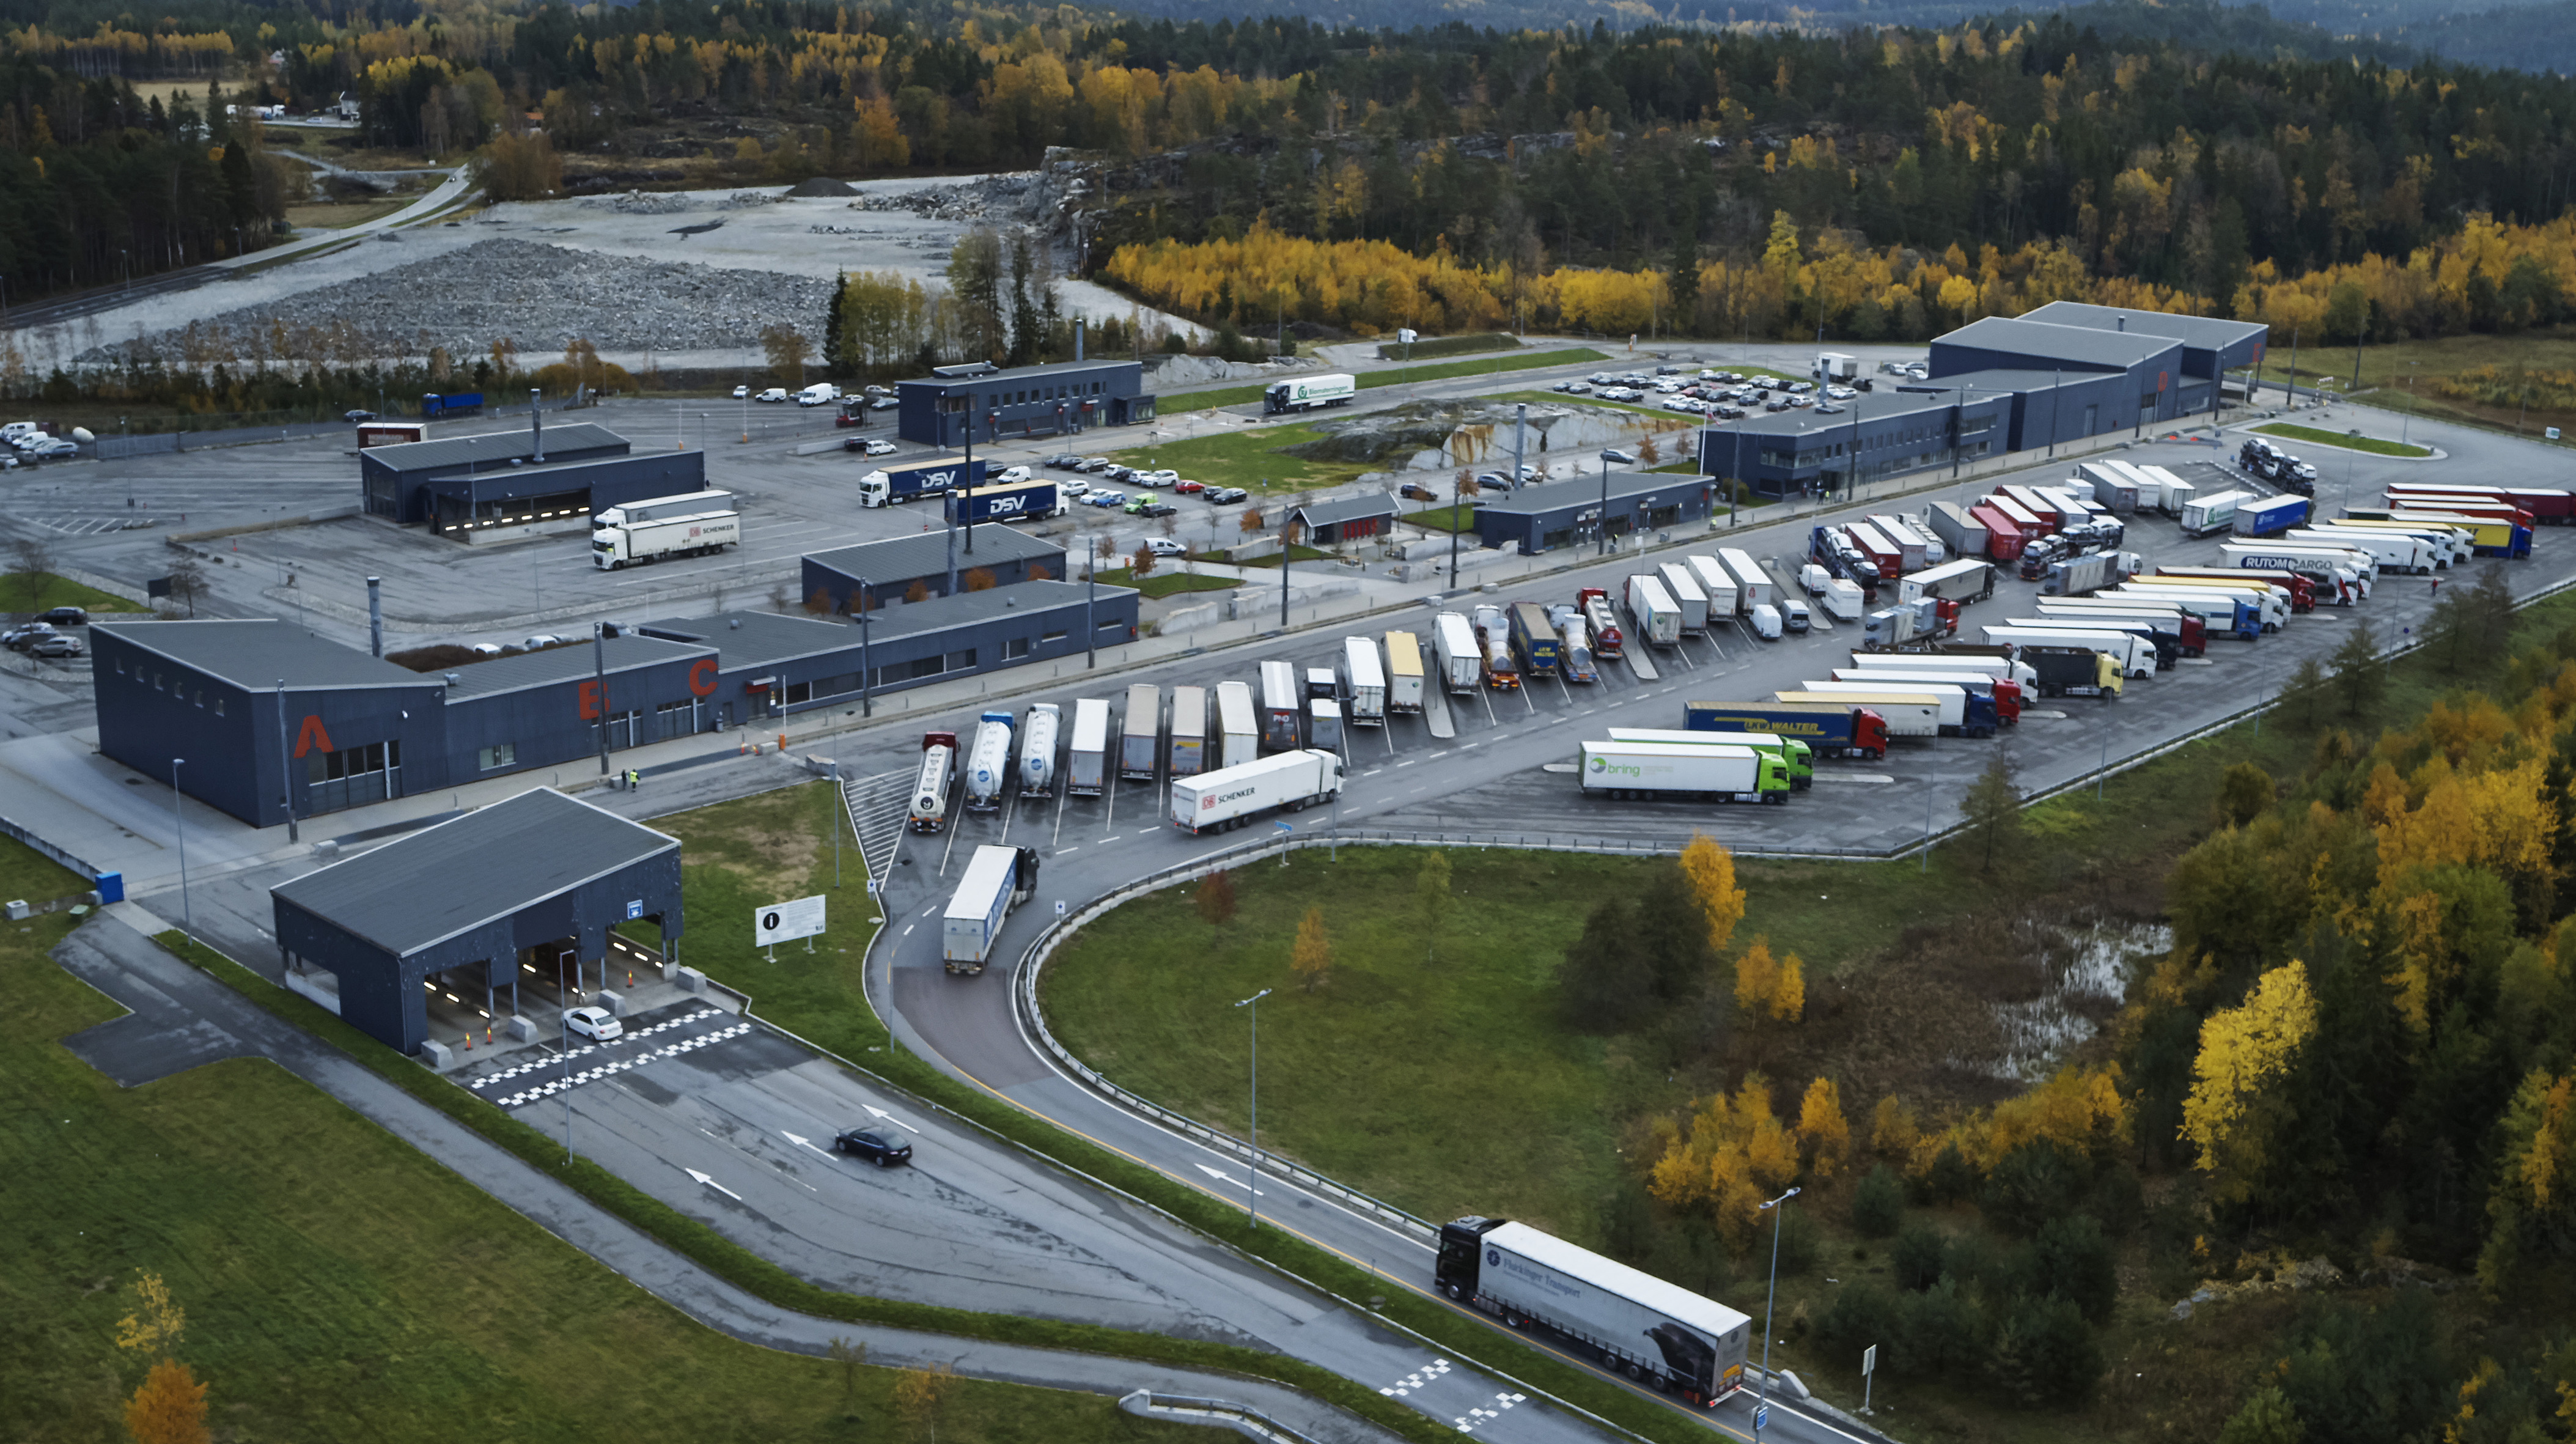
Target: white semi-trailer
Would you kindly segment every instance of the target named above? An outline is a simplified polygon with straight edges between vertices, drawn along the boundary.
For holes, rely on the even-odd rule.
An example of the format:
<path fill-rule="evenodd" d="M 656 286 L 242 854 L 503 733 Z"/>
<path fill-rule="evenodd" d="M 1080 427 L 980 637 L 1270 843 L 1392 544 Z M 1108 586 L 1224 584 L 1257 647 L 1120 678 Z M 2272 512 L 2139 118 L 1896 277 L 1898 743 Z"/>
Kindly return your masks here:
<path fill-rule="evenodd" d="M 1006 846 L 985 845 L 977 847 L 942 918 L 942 956 L 947 971 L 953 974 L 977 974 L 982 972 L 1011 906 L 1028 895 L 1022 884 L 1025 875 L 1033 883 L 1034 859 L 1023 860 L 1023 850 Z"/>
<path fill-rule="evenodd" d="M 1265 813 L 1278 809 L 1295 810 L 1336 798 L 1343 782 L 1343 761 L 1337 753 L 1315 749 L 1301 749 L 1276 753 L 1246 764 L 1171 781 L 1170 818 L 1173 825 L 1193 834 L 1237 828 Z"/>
<path fill-rule="evenodd" d="M 617 570 L 631 564 L 718 553 L 726 546 L 740 543 L 740 513 L 730 510 L 718 510 L 626 523 L 594 522 L 591 555 L 596 569 Z"/>
<path fill-rule="evenodd" d="M 1670 647 L 1677 645 L 1681 633 L 1682 612 L 1657 576 L 1635 575 L 1626 578 L 1624 598 L 1636 626 L 1635 636 L 1655 646 Z"/>
<path fill-rule="evenodd" d="M 1751 1321 L 1748 1316 L 1700 1295 L 1529 1227 L 1508 1220 L 1468 1217 L 1443 1225 L 1434 1268 L 1435 1285 L 1450 1298 L 1500 1316 L 1508 1326 L 1542 1328 L 1600 1356 L 1605 1363 L 1679 1396 L 1694 1407 L 1712 1408 L 1742 1388 L 1745 1380 Z"/>
<path fill-rule="evenodd" d="M 1024 723 L 1019 761 L 1021 798 L 1052 797 L 1056 778 L 1055 759 L 1060 710 L 1056 703 L 1037 703 L 1030 708 Z"/>
<path fill-rule="evenodd" d="M 1792 789 L 1786 757 L 1766 749 L 1729 745 L 1720 734 L 1706 734 L 1712 743 L 1680 744 L 1658 742 L 1584 741 L 1579 744 L 1578 771 L 1582 793 L 1591 798 L 1785 803 Z"/>
<path fill-rule="evenodd" d="M 1341 681 L 1348 697 L 1347 719 L 1353 726 L 1384 726 L 1387 709 L 1387 687 L 1377 643 L 1368 637 L 1349 637 L 1345 639 Z"/>
<path fill-rule="evenodd" d="M 1069 754 L 1067 793 L 1076 796 L 1100 796 L 1106 786 L 1110 703 L 1105 699 L 1088 698 L 1076 700 Z"/>
<path fill-rule="evenodd" d="M 987 711 L 982 715 L 969 752 L 965 772 L 966 807 L 971 811 L 993 811 L 999 807 L 1003 789 L 1009 775 L 1009 758 L 1013 732 L 1011 715 L 1005 711 Z"/>
<path fill-rule="evenodd" d="M 1709 595 L 1700 587 L 1694 570 L 1679 561 L 1657 564 L 1655 572 L 1680 610 L 1680 631 L 1686 635 L 1704 635 L 1713 617 L 1721 615 L 1715 612 Z"/>
<path fill-rule="evenodd" d="M 1718 557 L 1707 555 L 1691 555 L 1682 559 L 1708 600 L 1708 621 L 1713 624 L 1738 615 L 1743 607 L 1739 586 L 1733 574 Z"/>
<path fill-rule="evenodd" d="M 1455 612 L 1441 612 L 1434 619 L 1434 650 L 1444 689 L 1453 694 L 1474 693 L 1482 682 L 1484 653 L 1466 616 Z"/>

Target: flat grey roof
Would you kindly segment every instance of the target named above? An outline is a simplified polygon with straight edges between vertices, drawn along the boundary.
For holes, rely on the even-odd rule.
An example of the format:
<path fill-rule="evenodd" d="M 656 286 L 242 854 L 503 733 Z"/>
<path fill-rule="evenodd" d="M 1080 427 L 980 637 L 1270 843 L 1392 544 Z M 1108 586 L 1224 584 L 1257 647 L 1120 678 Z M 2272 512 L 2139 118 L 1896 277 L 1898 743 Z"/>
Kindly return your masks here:
<path fill-rule="evenodd" d="M 945 532 L 937 530 L 848 546 L 805 556 L 807 560 L 854 579 L 865 577 L 873 586 L 945 574 L 949 544 Z M 980 525 L 975 528 L 975 554 L 967 556 L 960 536 L 957 553 L 960 575 L 973 566 L 992 561 L 1062 558 L 1065 548 L 1005 525 Z"/>
<path fill-rule="evenodd" d="M 1292 515 L 1311 527 L 1334 525 L 1351 520 L 1372 517 L 1392 517 L 1398 510 L 1394 498 L 1388 494 L 1376 493 L 1322 501 L 1293 508 Z"/>
<path fill-rule="evenodd" d="M 2123 371 L 2181 347 L 2174 337 L 1989 316 L 1932 340 L 1932 346 L 1957 345 L 2049 359 L 2061 358 L 2070 363 Z"/>
<path fill-rule="evenodd" d="M 1130 359 L 1104 358 L 993 370 L 971 375 L 947 377 L 937 375 L 898 382 L 898 386 L 916 385 L 945 389 L 961 386 L 972 386 L 979 390 L 997 386 L 1006 386 L 1022 380 L 1034 380 L 1120 368 L 1131 368 L 1141 371 L 1141 363 Z"/>
<path fill-rule="evenodd" d="M 1079 606 L 1085 601 L 1086 583 L 1048 580 L 1018 583 L 914 603 L 891 605 L 871 614 L 872 642 L 880 643 L 988 620 L 1016 611 L 1044 611 L 1068 605 Z M 1103 585 L 1096 590 L 1101 602 L 1136 595 L 1131 589 Z"/>
<path fill-rule="evenodd" d="M 717 649 L 723 670 L 766 667 L 783 661 L 858 646 L 859 633 L 853 624 L 812 617 L 735 610 L 709 617 L 652 621 L 642 624 L 651 637 L 677 640 Z"/>
<path fill-rule="evenodd" d="M 273 895 L 398 957 L 403 957 L 680 846 L 678 840 L 543 786 L 274 887 Z"/>
<path fill-rule="evenodd" d="M 596 668 L 591 645 L 558 647 L 454 667 L 458 681 L 444 689 L 450 701 L 593 677 Z M 714 653 L 716 648 L 627 634 L 605 640 L 604 667 L 611 674 L 652 664 Z M 441 679 L 438 673 L 417 674 L 434 683 Z"/>
<path fill-rule="evenodd" d="M 1521 488 L 1492 501 L 1477 502 L 1477 513 L 1528 515 L 1600 505 L 1604 485 L 1598 472 L 1593 477 Z M 1608 474 L 1608 497 L 1615 502 L 1665 491 L 1680 492 L 1696 488 L 1703 482 L 1699 476 L 1674 473 L 1653 474 L 1615 471 Z"/>
<path fill-rule="evenodd" d="M 1818 415 L 1807 407 L 1779 413 L 1758 413 L 1737 421 L 1720 421 L 1705 430 L 1764 435 L 1798 435 L 1851 429 L 1856 418 L 1864 431 L 1878 423 L 1933 411 L 1946 411 L 1956 403 L 1950 396 L 1901 391 L 1891 394 L 1870 393 L 1854 401 L 1838 402 L 1844 409 L 1841 415 Z"/>
<path fill-rule="evenodd" d="M 2044 392 L 2061 385 L 2088 384 L 2100 381 L 2105 373 L 2095 371 L 2059 372 L 2040 370 L 1995 368 L 1951 374 L 1928 381 L 1906 383 L 1897 389 L 1907 393 L 1946 392 L 1963 394 L 1972 387 L 1978 400 L 1999 399 L 2003 394 Z"/>
<path fill-rule="evenodd" d="M 438 678 L 406 669 L 275 619 L 229 619 L 117 621 L 102 619 L 93 623 L 94 630 L 251 691 L 271 689 L 282 679 L 291 687 L 436 686 Z"/>
<path fill-rule="evenodd" d="M 472 465 L 503 464 L 514 458 L 525 460 L 534 455 L 530 428 L 515 429 L 364 449 L 361 456 L 398 472 L 412 473 Z M 544 442 L 549 454 L 562 453 L 568 459 L 588 459 L 588 454 L 610 449 L 622 454 L 630 448 L 626 438 L 597 424 L 585 422 L 551 423 L 544 428 Z"/>
<path fill-rule="evenodd" d="M 2267 331 L 2264 323 L 2138 310 L 2062 300 L 2051 302 L 2021 316 L 2021 320 L 2117 331 L 2124 321 L 2127 331 L 2173 337 L 2196 349 L 2219 350 Z"/>

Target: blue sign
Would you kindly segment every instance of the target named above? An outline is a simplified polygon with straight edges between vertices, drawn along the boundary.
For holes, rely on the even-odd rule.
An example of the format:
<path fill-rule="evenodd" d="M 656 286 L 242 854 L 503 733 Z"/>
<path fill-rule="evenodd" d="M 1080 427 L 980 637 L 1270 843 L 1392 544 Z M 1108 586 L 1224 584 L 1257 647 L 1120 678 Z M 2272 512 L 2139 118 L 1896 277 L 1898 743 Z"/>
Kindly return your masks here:
<path fill-rule="evenodd" d="M 1277 821 L 1273 824 L 1277 829 L 1283 832 L 1288 832 L 1293 831 L 1293 825 L 1284 821 Z"/>
<path fill-rule="evenodd" d="M 1758 1404 L 1753 1414 L 1753 1428 L 1757 1433 L 1767 1424 L 1768 1410 L 1767 1404 Z"/>
<path fill-rule="evenodd" d="M 629 900 L 625 906 L 625 920 L 638 920 L 643 916 L 641 900 Z"/>

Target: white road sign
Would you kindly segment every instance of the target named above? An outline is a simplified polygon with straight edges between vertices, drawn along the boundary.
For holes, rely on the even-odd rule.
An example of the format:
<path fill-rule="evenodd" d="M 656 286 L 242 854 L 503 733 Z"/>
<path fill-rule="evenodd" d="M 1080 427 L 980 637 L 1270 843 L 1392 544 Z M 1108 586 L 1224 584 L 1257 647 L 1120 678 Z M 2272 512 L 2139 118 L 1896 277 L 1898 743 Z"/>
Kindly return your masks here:
<path fill-rule="evenodd" d="M 755 916 L 755 946 L 773 946 L 778 943 L 819 935 L 825 930 L 825 896 L 818 895 L 773 905 L 757 910 Z"/>

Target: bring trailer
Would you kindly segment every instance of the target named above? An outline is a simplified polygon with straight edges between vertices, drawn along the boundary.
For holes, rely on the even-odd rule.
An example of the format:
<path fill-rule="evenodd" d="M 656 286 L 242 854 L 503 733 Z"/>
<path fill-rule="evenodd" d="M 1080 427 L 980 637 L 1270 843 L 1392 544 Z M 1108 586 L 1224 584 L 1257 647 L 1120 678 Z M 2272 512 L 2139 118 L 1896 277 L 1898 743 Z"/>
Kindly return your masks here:
<path fill-rule="evenodd" d="M 1508 1326 L 1542 1328 L 1659 1388 L 1672 1390 L 1694 1407 L 1711 1408 L 1741 1389 L 1746 1375 L 1751 1319 L 1733 1309 L 1520 1223 L 1470 1216 L 1442 1226 L 1434 1268 L 1435 1285 L 1450 1299 L 1500 1316 Z"/>
<path fill-rule="evenodd" d="M 1889 734 L 1883 719 L 1874 711 L 1841 703 L 1784 704 L 1774 701 L 1685 702 L 1684 727 L 1688 730 L 1720 733 L 1761 732 L 1805 741 L 1819 756 L 1883 759 Z"/>
<path fill-rule="evenodd" d="M 1169 813 L 1173 825 L 1193 834 L 1234 829 L 1268 812 L 1283 809 L 1293 811 L 1336 798 L 1343 781 L 1343 761 L 1337 753 L 1313 748 L 1278 752 L 1250 763 L 1171 781 Z"/>
<path fill-rule="evenodd" d="M 942 917 L 942 956 L 947 973 L 972 976 L 983 971 L 1011 906 L 1027 900 L 1034 890 L 1038 859 L 1033 849 L 983 845 L 977 847 Z"/>
<path fill-rule="evenodd" d="M 1622 743 L 1655 743 L 1689 745 L 1732 745 L 1769 751 L 1780 757 L 1786 765 L 1792 790 L 1802 790 L 1812 786 L 1814 750 L 1805 740 L 1768 733 L 1612 727 L 1607 730 L 1610 741 Z"/>
<path fill-rule="evenodd" d="M 1578 770 L 1582 794 L 1590 798 L 1785 803 L 1792 789 L 1785 760 L 1772 751 L 1710 743 L 1680 744 L 1586 741 L 1579 743 Z"/>

